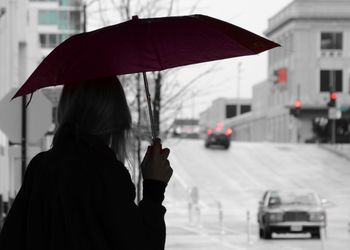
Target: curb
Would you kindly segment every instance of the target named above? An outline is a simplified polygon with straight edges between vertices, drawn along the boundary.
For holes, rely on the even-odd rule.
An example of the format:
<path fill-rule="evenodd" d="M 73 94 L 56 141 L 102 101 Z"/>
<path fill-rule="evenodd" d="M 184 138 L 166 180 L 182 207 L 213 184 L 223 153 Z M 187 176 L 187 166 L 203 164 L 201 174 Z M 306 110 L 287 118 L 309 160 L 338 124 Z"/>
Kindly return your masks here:
<path fill-rule="evenodd" d="M 331 147 L 333 146 L 319 144 L 318 146 L 323 149 L 335 154 L 349 161 L 350 161 L 350 156 L 348 155 L 344 152 L 342 152 L 333 148 Z"/>

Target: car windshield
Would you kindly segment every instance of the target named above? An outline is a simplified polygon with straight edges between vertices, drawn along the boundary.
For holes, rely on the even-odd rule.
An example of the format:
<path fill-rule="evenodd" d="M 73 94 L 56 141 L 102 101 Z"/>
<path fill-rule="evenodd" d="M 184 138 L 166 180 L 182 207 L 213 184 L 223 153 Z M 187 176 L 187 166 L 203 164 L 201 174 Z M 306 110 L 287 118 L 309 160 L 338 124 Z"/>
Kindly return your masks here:
<path fill-rule="evenodd" d="M 315 194 L 311 192 L 272 192 L 269 199 L 269 206 L 290 205 L 305 205 L 310 206 L 319 205 L 319 202 Z"/>

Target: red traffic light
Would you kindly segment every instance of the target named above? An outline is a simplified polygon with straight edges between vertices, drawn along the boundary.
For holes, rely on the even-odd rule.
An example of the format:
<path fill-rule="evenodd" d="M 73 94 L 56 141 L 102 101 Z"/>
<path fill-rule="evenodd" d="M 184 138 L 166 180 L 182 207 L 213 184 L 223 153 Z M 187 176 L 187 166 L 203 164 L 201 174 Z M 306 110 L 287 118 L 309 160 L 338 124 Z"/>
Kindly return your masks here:
<path fill-rule="evenodd" d="M 287 81 L 287 69 L 285 68 L 281 68 L 277 70 L 276 70 L 273 72 L 274 78 L 273 82 L 276 84 L 285 84 Z"/>
<path fill-rule="evenodd" d="M 330 99 L 332 100 L 336 100 L 337 96 L 336 92 L 330 92 Z"/>
<path fill-rule="evenodd" d="M 294 103 L 294 108 L 300 109 L 301 107 L 301 102 L 298 98 Z"/>

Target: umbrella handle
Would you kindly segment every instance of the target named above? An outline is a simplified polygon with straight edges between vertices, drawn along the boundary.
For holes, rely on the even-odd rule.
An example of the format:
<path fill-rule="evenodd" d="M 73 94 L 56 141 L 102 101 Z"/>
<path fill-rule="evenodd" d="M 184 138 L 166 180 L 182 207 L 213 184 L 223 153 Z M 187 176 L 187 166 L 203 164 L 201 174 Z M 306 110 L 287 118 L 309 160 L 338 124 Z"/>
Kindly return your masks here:
<path fill-rule="evenodd" d="M 154 123 L 154 119 L 152 110 L 151 105 L 151 98 L 149 90 L 147 77 L 145 72 L 143 72 L 144 85 L 146 94 L 147 101 L 149 113 L 149 117 L 151 126 L 152 136 L 152 140 L 156 138 L 156 135 Z"/>

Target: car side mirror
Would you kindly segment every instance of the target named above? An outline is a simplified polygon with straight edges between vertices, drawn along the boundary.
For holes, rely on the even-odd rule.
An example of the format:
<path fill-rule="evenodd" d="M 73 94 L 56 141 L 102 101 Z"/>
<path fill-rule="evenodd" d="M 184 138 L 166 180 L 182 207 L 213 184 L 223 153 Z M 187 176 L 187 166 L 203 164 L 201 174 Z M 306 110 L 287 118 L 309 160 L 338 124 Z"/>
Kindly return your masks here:
<path fill-rule="evenodd" d="M 334 204 L 328 200 L 324 198 L 322 198 L 321 201 L 322 206 L 326 208 L 328 208 L 334 206 Z"/>

